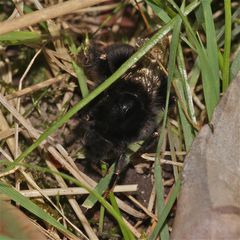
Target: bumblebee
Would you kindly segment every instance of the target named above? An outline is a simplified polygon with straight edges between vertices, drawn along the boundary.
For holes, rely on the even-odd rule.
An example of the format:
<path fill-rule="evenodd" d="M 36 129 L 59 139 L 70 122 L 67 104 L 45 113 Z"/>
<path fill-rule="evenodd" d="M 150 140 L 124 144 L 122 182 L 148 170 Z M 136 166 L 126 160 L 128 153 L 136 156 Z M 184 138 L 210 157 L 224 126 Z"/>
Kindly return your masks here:
<path fill-rule="evenodd" d="M 93 101 L 90 106 L 88 112 L 88 120 L 87 127 L 84 138 L 85 154 L 86 158 L 95 164 L 102 160 L 107 162 L 116 161 L 118 170 L 121 170 L 124 165 L 125 155 L 128 144 L 140 140 L 144 140 L 150 136 L 156 128 L 156 116 L 160 108 L 164 107 L 167 85 L 166 78 L 162 71 L 160 66 L 156 61 L 151 59 L 150 55 L 145 55 L 142 59 L 133 66 L 119 79 Z M 126 44 L 113 44 L 100 50 L 91 46 L 88 51 L 88 58 L 83 62 L 83 67 L 88 78 L 99 84 L 104 81 L 110 76 L 136 51 L 134 47 Z"/>

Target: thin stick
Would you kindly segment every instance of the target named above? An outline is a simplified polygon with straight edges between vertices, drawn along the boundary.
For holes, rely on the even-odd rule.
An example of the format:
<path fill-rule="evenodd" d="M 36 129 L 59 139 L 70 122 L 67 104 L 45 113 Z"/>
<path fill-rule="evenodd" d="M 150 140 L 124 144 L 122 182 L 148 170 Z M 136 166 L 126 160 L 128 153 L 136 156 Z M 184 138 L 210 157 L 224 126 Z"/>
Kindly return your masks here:
<path fill-rule="evenodd" d="M 133 197 L 131 195 L 127 195 L 127 196 L 131 201 L 145 212 L 145 213 L 156 221 L 157 221 L 157 218 L 155 214 L 154 214 L 150 211 L 138 201 Z"/>
<path fill-rule="evenodd" d="M 19 82 L 19 86 L 18 89 L 19 91 L 23 89 L 22 88 L 23 82 L 25 78 L 30 70 L 38 55 L 41 53 L 42 49 L 42 48 L 37 51 L 27 67 Z M 19 132 L 18 127 L 19 129 L 19 125 L 16 121 L 15 126 L 15 158 L 17 158 L 19 156 L 20 152 L 18 150 L 19 134 L 18 134 Z M 20 112 L 21 99 L 19 97 L 17 100 L 17 111 Z"/>
<path fill-rule="evenodd" d="M 183 163 L 171 161 L 172 160 L 160 159 L 160 163 L 163 164 L 167 164 L 175 166 L 183 167 Z M 146 160 L 151 161 L 153 161 L 154 162 L 156 158 L 154 155 L 154 157 L 148 156 L 143 154 L 141 157 Z"/>
<path fill-rule="evenodd" d="M 0 35 L 3 34 L 20 29 L 20 28 L 29 27 L 30 25 L 37 24 L 37 23 L 51 19 L 64 15 L 71 13 L 76 10 L 85 8 L 100 3 L 107 1 L 105 0 L 80 0 L 82 1 L 76 0 L 70 0 L 65 2 L 54 5 L 25 15 L 17 18 L 11 21 L 5 21 L 0 24 Z"/>
<path fill-rule="evenodd" d="M 13 128 L 9 128 L 9 129 L 1 131 L 0 132 L 0 141 L 4 139 L 6 139 L 13 135 L 15 133 L 15 129 Z"/>
<path fill-rule="evenodd" d="M 78 10 L 73 13 L 82 13 L 89 12 L 104 11 L 111 10 L 117 7 L 118 4 L 116 3 L 112 4 L 110 4 L 102 6 L 91 7 L 83 9 Z"/>
<path fill-rule="evenodd" d="M 29 87 L 27 87 L 23 89 L 10 94 L 6 96 L 7 101 L 8 100 L 11 100 L 18 97 L 21 97 L 30 93 L 32 93 L 41 89 L 50 86 L 55 83 L 62 81 L 64 81 L 68 79 L 67 74 L 63 74 L 59 76 L 54 78 L 51 78 L 43 82 L 38 83 Z"/>
<path fill-rule="evenodd" d="M 89 194 L 89 192 L 83 188 L 77 187 L 69 187 L 65 188 L 59 188 L 47 189 L 43 189 L 41 190 L 44 195 L 49 196 L 55 196 L 60 195 L 58 196 L 73 195 L 82 195 Z M 124 185 L 114 186 L 116 187 L 112 190 L 115 192 L 128 192 L 137 191 L 137 184 L 133 184 L 131 185 Z M 19 192 L 26 197 L 33 198 L 37 197 L 41 197 L 42 195 L 39 191 L 35 190 L 23 190 Z"/>

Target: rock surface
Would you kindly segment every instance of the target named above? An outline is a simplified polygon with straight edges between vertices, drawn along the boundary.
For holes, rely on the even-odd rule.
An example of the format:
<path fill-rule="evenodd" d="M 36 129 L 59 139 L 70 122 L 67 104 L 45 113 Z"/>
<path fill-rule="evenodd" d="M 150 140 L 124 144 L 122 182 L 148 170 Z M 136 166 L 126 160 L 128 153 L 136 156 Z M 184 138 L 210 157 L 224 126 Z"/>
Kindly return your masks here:
<path fill-rule="evenodd" d="M 210 125 L 204 126 L 195 140 L 193 144 L 190 152 L 186 158 L 183 173 L 183 183 L 178 203 L 178 207 L 171 240 L 213 240 L 217 239 L 240 240 L 240 73 L 238 76 L 231 84 L 228 90 L 221 100 L 215 111 Z"/>

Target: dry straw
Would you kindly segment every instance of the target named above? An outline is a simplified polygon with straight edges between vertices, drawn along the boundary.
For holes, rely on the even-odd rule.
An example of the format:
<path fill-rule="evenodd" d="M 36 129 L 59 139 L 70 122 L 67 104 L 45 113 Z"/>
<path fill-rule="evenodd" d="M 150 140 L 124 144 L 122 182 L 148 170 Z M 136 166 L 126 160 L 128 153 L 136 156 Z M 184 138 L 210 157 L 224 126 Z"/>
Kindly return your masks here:
<path fill-rule="evenodd" d="M 65 2 L 54 5 L 22 16 L 14 19 L 10 21 L 5 21 L 0 24 L 0 35 L 3 34 L 10 32 L 15 31 L 22 28 L 31 26 L 32 25 L 44 21 L 58 17 L 71 13 L 77 10 L 89 7 L 106 1 L 106 0 L 72 0 Z"/>

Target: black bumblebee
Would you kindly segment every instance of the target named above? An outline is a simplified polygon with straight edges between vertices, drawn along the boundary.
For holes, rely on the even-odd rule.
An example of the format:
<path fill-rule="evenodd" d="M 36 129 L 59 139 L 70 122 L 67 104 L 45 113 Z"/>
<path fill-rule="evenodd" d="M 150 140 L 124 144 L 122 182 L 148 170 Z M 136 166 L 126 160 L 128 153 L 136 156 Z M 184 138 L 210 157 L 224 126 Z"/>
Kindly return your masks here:
<path fill-rule="evenodd" d="M 156 128 L 156 116 L 160 108 L 164 107 L 167 85 L 166 78 L 157 62 L 151 59 L 150 55 L 146 55 L 132 67 L 119 79 L 105 91 L 96 98 L 91 104 L 89 108 L 88 115 L 87 129 L 84 137 L 85 153 L 86 158 L 95 164 L 102 160 L 107 162 L 118 161 L 118 171 L 124 166 L 125 154 L 128 144 L 139 140 L 143 140 L 147 138 L 153 133 Z M 87 59 L 82 63 L 88 78 L 95 81 L 99 84 L 105 80 L 110 76 L 135 52 L 135 48 L 126 44 L 113 44 L 101 50 L 91 47 L 88 50 Z"/>

